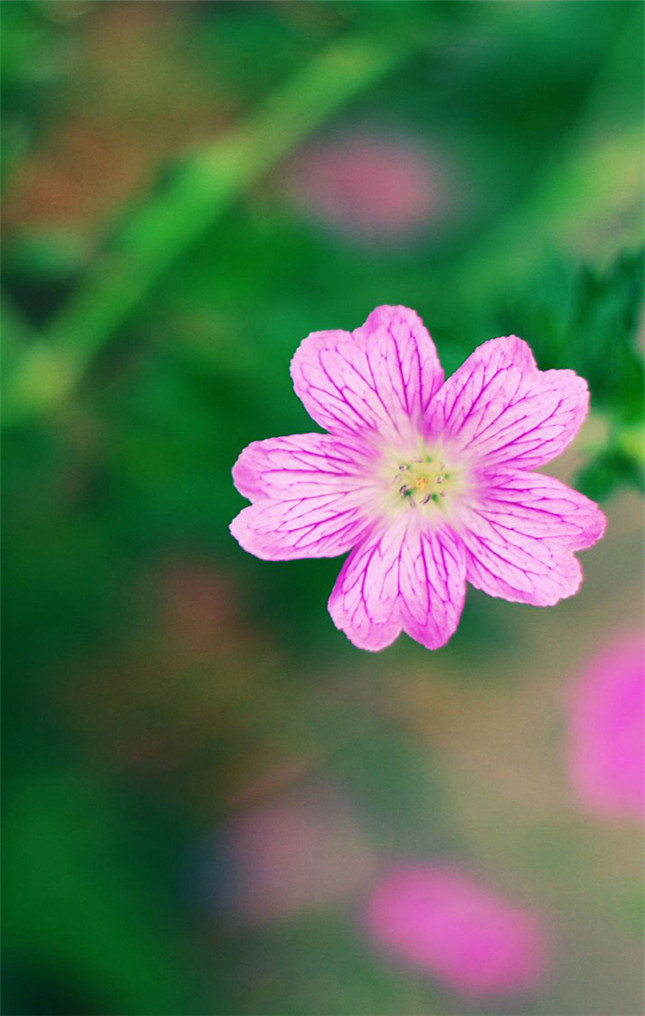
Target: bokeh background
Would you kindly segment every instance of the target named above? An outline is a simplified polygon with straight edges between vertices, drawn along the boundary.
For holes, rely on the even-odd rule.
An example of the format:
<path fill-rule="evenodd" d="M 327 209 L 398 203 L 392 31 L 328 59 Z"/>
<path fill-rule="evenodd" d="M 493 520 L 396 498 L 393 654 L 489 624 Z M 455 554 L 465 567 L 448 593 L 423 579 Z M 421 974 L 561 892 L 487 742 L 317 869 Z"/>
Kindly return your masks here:
<path fill-rule="evenodd" d="M 637 690 L 628 709 L 620 697 L 631 672 L 618 645 L 642 631 L 642 65 L 644 8 L 639 2 L 190 2 L 21 2 L 3 2 L 4 685 L 5 855 L 4 1012 L 14 1014 L 419 1016 L 474 1013 L 558 1016 L 635 1016 L 642 1011 L 642 819 L 636 793 L 613 802 L 611 782 L 596 795 L 576 777 L 575 752 L 599 746 L 623 776 L 633 759 L 640 727 Z M 339 561 L 263 563 L 242 552 L 227 527 L 244 502 L 231 485 L 230 468 L 250 440 L 312 429 L 291 387 L 287 366 L 297 343 L 313 329 L 357 327 L 378 303 L 409 304 L 422 314 L 449 372 L 486 338 L 515 332 L 531 343 L 541 368 L 572 367 L 591 382 L 593 410 L 575 446 L 548 470 L 600 500 L 610 519 L 606 539 L 582 557 L 587 580 L 578 596 L 546 610 L 494 601 L 470 589 L 461 626 L 448 647 L 432 654 L 406 638 L 377 656 L 356 651 L 332 625 L 325 607 Z M 414 939 L 438 935 L 438 958 L 410 960 L 414 945 L 391 945 L 374 915 L 375 902 Z M 423 873 L 393 916 L 384 887 L 408 871 L 435 872 L 448 903 L 425 896 Z M 585 721 L 574 718 L 604 651 L 605 690 Z M 539 957 L 528 975 L 519 918 L 539 937 Z M 492 917 L 469 899 L 470 884 L 490 894 Z M 453 872 L 464 873 L 466 902 L 451 902 Z"/>

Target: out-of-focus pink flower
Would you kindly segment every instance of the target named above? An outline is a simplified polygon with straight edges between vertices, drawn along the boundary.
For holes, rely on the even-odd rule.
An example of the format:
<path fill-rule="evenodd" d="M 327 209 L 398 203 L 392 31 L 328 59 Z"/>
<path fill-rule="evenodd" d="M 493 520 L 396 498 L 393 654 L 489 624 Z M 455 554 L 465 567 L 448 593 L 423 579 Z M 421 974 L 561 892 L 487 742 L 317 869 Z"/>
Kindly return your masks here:
<path fill-rule="evenodd" d="M 232 913 L 244 922 L 257 923 L 275 920 L 304 910 L 333 902 L 365 885 L 374 876 L 375 864 L 373 854 L 348 806 L 325 788 L 317 788 L 314 799 L 303 794 L 242 813 L 228 820 L 222 830 L 224 848 L 231 865 L 227 904 Z"/>
<path fill-rule="evenodd" d="M 290 199 L 309 214 L 338 233 L 365 240 L 398 240 L 422 229 L 426 223 L 443 215 L 446 204 L 446 188 L 436 161 L 417 138 L 401 134 L 371 131 L 347 134 L 339 139 L 322 142 L 298 158 L 287 179 L 287 189 Z"/>
<path fill-rule="evenodd" d="M 569 736 L 569 768 L 571 780 L 578 800 L 586 810 L 600 815 L 613 816 L 643 815 L 645 805 L 645 744 L 644 727 L 645 705 L 645 664 L 643 631 L 625 633 L 611 642 L 593 659 L 577 684 L 572 697 Z"/>
<path fill-rule="evenodd" d="M 535 913 L 509 903 L 467 875 L 447 866 L 425 864 L 397 868 L 376 887 L 369 902 L 366 917 L 368 932 L 381 949 L 433 976 L 445 986 L 469 999 L 516 997 L 531 994 L 543 980 L 547 969 L 547 942 L 542 923 Z"/>

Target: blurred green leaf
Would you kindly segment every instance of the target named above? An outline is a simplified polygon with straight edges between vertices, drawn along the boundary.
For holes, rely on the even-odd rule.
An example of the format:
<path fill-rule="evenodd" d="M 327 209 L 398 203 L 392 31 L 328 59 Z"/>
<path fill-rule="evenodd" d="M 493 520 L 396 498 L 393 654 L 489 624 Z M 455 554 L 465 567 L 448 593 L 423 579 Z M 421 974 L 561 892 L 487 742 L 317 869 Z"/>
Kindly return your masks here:
<path fill-rule="evenodd" d="M 622 486 L 632 487 L 645 493 L 645 478 L 642 462 L 616 443 L 611 443 L 608 448 L 604 449 L 578 473 L 575 484 L 578 489 L 594 500 L 605 501 Z"/>
<path fill-rule="evenodd" d="M 570 308 L 562 338 L 558 366 L 570 366 L 586 377 L 597 405 L 608 408 L 616 421 L 638 421 L 643 419 L 645 377 L 642 354 L 636 348 L 637 329 L 642 318 L 644 260 L 643 251 L 626 251 L 603 273 L 582 268 L 574 285 Z"/>
<path fill-rule="evenodd" d="M 62 771 L 36 780 L 13 791 L 6 814 L 11 832 L 4 849 L 13 877 L 5 895 L 5 931 L 23 956 L 73 985 L 90 1011 L 166 1014 L 200 1012 L 214 1002 L 201 999 L 195 983 L 186 972 L 189 967 L 173 932 L 178 916 L 167 913 L 145 878 L 145 859 L 135 856 L 140 848 L 132 839 L 132 818 L 127 828 L 120 806 L 111 790 L 95 780 Z"/>
<path fill-rule="evenodd" d="M 573 369 L 589 381 L 592 409 L 603 412 L 611 419 L 613 428 L 623 433 L 616 451 L 627 457 L 637 449 L 633 441 L 645 414 L 645 375 L 642 352 L 637 346 L 638 330 L 642 319 L 644 263 L 643 251 L 625 250 L 603 271 L 557 262 L 536 278 L 534 287 L 509 300 L 498 316 L 498 326 L 502 332 L 516 331 L 532 345 L 542 369 Z"/>

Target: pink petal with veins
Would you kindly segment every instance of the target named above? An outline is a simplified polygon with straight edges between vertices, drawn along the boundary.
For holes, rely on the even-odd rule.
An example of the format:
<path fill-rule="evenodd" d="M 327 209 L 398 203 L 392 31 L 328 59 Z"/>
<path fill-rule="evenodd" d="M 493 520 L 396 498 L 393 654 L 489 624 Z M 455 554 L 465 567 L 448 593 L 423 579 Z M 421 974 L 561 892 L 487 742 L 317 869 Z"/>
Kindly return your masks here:
<path fill-rule="evenodd" d="M 335 556 L 351 549 L 369 525 L 366 516 L 373 486 L 370 482 L 368 467 L 372 457 L 369 448 L 349 437 L 341 439 L 323 434 L 303 434 L 254 442 L 242 452 L 233 469 L 234 480 L 240 492 L 255 499 L 254 504 L 242 510 L 231 524 L 231 531 L 242 547 L 260 558 L 271 560 Z"/>
<path fill-rule="evenodd" d="M 465 556 L 462 546 L 448 527 L 435 531 L 426 531 L 417 525 L 416 519 L 402 518 L 397 524 L 372 532 L 356 547 L 343 566 L 329 601 L 329 610 L 334 622 L 360 649 L 379 650 L 388 645 L 404 630 L 427 648 L 435 649 L 445 644 L 455 631 L 462 611 L 465 594 Z"/>
<path fill-rule="evenodd" d="M 587 383 L 571 370 L 538 371 L 528 344 L 514 336 L 490 340 L 482 344 L 446 382 L 433 402 L 430 414 L 430 428 L 433 434 L 451 438 L 468 457 L 489 465 L 506 464 L 530 469 L 546 463 L 561 453 L 574 438 L 588 412 L 589 398 Z"/>
<path fill-rule="evenodd" d="M 426 416 L 431 399 L 442 383 L 443 373 L 433 341 L 416 313 L 406 308 L 384 306 L 372 311 L 364 325 L 352 332 L 326 331 L 313 333 L 301 343 L 292 360 L 291 371 L 295 390 L 313 419 L 334 434 L 357 434 L 367 440 L 394 440 L 407 439 L 424 429 Z"/>
<path fill-rule="evenodd" d="M 582 580 L 582 571 L 573 551 L 589 548 L 604 534 L 606 518 L 594 502 L 555 479 L 545 475 L 500 467 L 483 475 L 477 497 L 463 510 L 460 536 L 467 553 L 467 578 L 470 583 L 490 595 L 537 606 L 552 605 L 576 592 Z"/>

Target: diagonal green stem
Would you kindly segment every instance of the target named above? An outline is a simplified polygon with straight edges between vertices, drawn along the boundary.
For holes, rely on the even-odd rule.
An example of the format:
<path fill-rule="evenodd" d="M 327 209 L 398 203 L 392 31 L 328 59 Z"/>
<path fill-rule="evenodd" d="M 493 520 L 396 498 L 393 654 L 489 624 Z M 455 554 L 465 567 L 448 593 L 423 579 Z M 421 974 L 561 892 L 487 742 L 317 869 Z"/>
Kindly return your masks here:
<path fill-rule="evenodd" d="M 338 40 L 309 63 L 261 106 L 251 117 L 207 149 L 186 161 L 176 172 L 162 193 L 153 195 L 131 215 L 109 251 L 96 265 L 60 314 L 22 358 L 7 380 L 5 396 L 5 421 L 17 423 L 62 404 L 111 334 L 123 324 L 172 264 L 248 188 L 335 111 L 366 88 L 404 62 L 415 42 L 401 39 L 377 40 L 360 34 Z"/>

